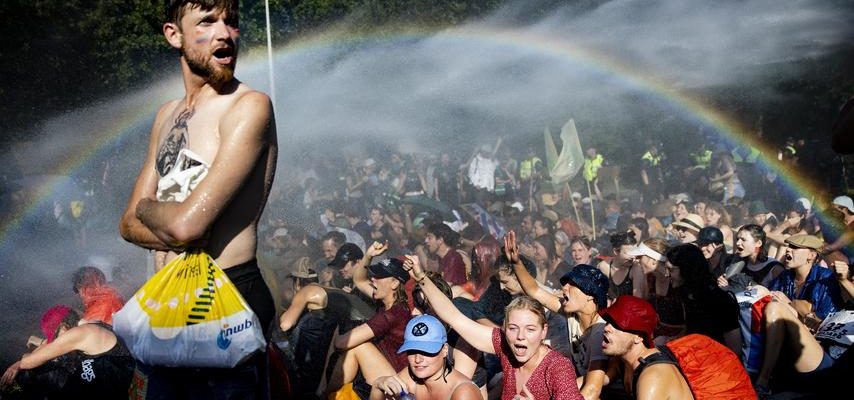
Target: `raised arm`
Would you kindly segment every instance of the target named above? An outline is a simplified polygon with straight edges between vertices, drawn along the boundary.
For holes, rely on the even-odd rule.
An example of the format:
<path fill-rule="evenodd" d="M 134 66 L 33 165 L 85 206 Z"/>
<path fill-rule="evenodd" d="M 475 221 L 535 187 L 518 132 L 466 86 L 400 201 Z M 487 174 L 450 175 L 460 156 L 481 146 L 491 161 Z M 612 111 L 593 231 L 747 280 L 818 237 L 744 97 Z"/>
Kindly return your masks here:
<path fill-rule="evenodd" d="M 159 202 L 152 198 L 144 198 L 139 201 L 136 208 L 136 217 L 160 239 L 171 246 L 179 247 L 196 240 L 202 238 L 239 191 L 256 166 L 263 152 L 271 146 L 275 146 L 275 132 L 270 99 L 262 93 L 253 91 L 243 95 L 221 121 L 219 127 L 221 144 L 206 176 L 184 202 Z"/>
<path fill-rule="evenodd" d="M 457 309 L 449 298 L 436 287 L 421 268 L 418 256 L 406 256 L 404 266 L 422 289 L 424 295 L 439 318 L 450 325 L 464 339 L 473 347 L 483 352 L 492 354 L 496 353 L 492 344 L 492 328 L 480 324 L 468 318 Z"/>
<path fill-rule="evenodd" d="M 120 221 L 119 230 L 122 237 L 127 241 L 148 249 L 163 250 L 171 250 L 172 248 L 157 236 L 137 218 L 136 213 L 137 205 L 142 199 L 155 197 L 157 185 L 159 178 L 155 168 L 155 162 L 160 130 L 169 112 L 174 106 L 175 102 L 170 102 L 160 108 L 155 118 L 150 135 L 149 146 L 143 166 L 138 176 L 126 208 Z"/>
<path fill-rule="evenodd" d="M 375 241 L 371 245 L 367 247 L 363 258 L 356 263 L 353 273 L 353 280 L 354 286 L 364 294 L 370 298 L 373 293 L 373 288 L 370 281 L 367 268 L 370 264 L 373 258 L 384 253 L 389 247 L 388 242 L 381 244 Z"/>
<path fill-rule="evenodd" d="M 560 312 L 561 308 L 560 298 L 557 296 L 541 288 L 535 278 L 526 269 L 521 259 L 516 241 L 516 237 L 515 232 L 511 230 L 505 236 L 505 254 L 507 258 L 513 265 L 514 272 L 524 292 L 543 304 L 547 308 L 553 312 Z"/>

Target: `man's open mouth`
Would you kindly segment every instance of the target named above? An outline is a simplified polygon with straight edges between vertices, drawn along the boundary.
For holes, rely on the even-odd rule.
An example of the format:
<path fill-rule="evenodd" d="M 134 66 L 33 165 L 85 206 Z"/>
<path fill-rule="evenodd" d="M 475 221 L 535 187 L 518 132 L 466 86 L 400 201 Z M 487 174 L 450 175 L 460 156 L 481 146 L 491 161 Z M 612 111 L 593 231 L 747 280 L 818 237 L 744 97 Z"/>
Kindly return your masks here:
<path fill-rule="evenodd" d="M 234 58 L 234 50 L 229 47 L 225 47 L 217 49 L 213 53 L 213 57 L 216 62 L 220 64 L 229 64 L 233 62 Z"/>

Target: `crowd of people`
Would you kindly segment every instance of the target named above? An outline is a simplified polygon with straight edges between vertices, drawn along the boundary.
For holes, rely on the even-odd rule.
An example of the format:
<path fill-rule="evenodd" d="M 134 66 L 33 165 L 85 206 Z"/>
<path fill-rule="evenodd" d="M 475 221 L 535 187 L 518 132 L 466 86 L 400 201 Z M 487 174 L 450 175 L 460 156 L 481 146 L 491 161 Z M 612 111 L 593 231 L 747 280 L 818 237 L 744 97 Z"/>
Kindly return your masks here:
<path fill-rule="evenodd" d="M 633 160 L 617 163 L 595 148 L 587 148 L 582 171 L 575 181 L 555 183 L 535 146 L 519 154 L 500 137 L 494 145 L 474 145 L 471 156 L 461 160 L 450 153 L 406 154 L 387 147 L 368 154 L 314 159 L 307 155 L 275 174 L 278 150 L 270 99 L 233 78 L 238 33 L 236 1 L 169 1 L 163 32 L 170 45 L 179 50 L 186 97 L 165 104 L 157 114 L 147 155 L 119 224 L 121 237 L 152 252 L 155 266 L 161 269 L 189 249 L 203 249 L 232 283 L 265 332 L 266 352 L 252 352 L 232 368 L 145 364 L 113 329 L 113 315 L 123 307 L 125 298 L 97 267 L 82 267 L 74 277 L 73 290 L 80 295 L 81 314 L 64 304 L 51 307 L 41 318 L 42 336 L 28 339 L 29 350 L 2 375 L 4 398 L 238 398 L 557 399 L 768 398 L 785 391 L 826 398 L 844 390 L 844 377 L 850 376 L 854 325 L 854 285 L 850 267 L 854 254 L 854 201 L 844 194 L 809 193 L 807 197 L 789 196 L 778 173 L 803 165 L 811 150 L 804 141 L 787 140 L 770 167 L 757 150 L 699 139 L 696 148 L 677 156 L 651 140 Z"/>

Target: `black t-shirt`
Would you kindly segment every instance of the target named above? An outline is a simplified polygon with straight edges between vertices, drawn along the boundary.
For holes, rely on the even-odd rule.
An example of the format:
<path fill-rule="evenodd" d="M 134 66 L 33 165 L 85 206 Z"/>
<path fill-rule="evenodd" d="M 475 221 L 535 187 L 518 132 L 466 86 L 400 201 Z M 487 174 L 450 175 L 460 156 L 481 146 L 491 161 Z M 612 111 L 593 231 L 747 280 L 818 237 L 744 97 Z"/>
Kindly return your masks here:
<path fill-rule="evenodd" d="M 710 337 L 723 344 L 723 333 L 739 328 L 739 307 L 735 298 L 730 293 L 715 287 L 703 295 L 696 294 L 692 299 L 687 296 L 680 296 L 683 300 L 685 307 L 685 322 L 688 335 L 696 332 Z"/>

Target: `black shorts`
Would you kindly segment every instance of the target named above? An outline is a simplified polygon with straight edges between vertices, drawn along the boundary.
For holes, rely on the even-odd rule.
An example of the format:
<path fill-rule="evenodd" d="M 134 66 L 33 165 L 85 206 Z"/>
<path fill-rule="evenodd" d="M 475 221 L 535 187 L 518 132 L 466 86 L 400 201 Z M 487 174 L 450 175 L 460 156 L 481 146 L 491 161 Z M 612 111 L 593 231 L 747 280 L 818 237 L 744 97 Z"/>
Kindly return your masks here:
<path fill-rule="evenodd" d="M 255 313 L 265 332 L 265 337 L 269 337 L 270 327 L 275 315 L 275 305 L 272 296 L 268 287 L 262 276 L 256 259 L 249 261 L 224 270 L 227 276 L 236 287 L 254 313 Z"/>

